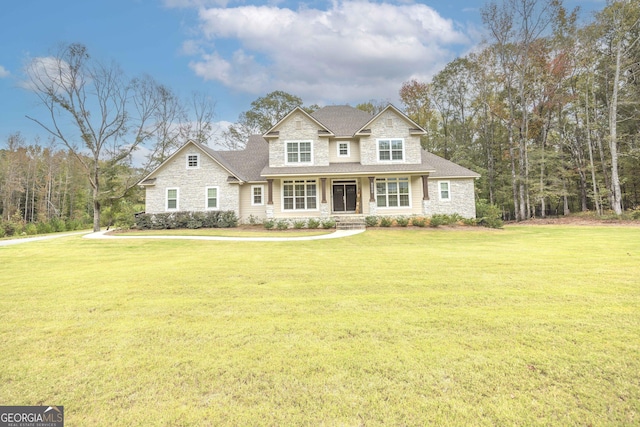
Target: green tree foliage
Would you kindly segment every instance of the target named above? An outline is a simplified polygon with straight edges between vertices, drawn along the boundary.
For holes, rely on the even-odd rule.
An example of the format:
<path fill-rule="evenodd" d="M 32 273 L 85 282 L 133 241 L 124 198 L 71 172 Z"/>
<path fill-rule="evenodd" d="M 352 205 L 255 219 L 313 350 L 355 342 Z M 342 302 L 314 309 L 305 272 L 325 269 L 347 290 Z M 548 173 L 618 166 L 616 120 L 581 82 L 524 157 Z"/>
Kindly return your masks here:
<path fill-rule="evenodd" d="M 428 82 L 407 81 L 399 91 L 407 114 L 429 131 L 422 145 L 434 153 L 472 168 L 482 175 L 476 186 L 479 197 L 498 207 L 507 220 L 591 210 L 604 213 L 608 208 L 619 214 L 618 204 L 623 208 L 633 208 L 640 205 L 640 82 L 640 3 L 628 1 L 609 1 L 593 22 L 580 27 L 576 10 L 567 11 L 559 0 L 507 0 L 487 4 L 481 11 L 491 38 L 482 50 L 454 60 Z"/>

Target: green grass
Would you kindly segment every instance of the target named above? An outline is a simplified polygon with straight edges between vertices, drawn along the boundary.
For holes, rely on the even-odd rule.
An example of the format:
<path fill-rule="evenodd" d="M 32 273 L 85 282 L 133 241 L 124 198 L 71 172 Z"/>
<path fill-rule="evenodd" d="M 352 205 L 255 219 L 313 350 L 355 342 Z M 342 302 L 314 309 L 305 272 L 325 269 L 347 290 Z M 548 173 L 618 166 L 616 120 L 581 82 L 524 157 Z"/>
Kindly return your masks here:
<path fill-rule="evenodd" d="M 640 416 L 640 227 L 508 227 L 503 230 L 466 229 L 374 229 L 346 239 L 292 242 L 241 242 L 130 240 L 88 240 L 77 236 L 0 248 L 0 405 L 64 404 L 68 426 L 121 425 L 232 426 L 525 425 L 638 425 Z"/>

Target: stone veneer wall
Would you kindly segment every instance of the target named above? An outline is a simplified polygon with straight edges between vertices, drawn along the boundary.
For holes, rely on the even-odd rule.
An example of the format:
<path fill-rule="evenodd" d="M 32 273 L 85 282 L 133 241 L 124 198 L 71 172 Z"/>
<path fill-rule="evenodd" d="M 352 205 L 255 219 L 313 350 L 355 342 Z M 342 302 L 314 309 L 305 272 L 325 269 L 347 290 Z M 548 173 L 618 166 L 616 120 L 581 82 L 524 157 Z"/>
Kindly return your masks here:
<path fill-rule="evenodd" d="M 424 215 L 431 216 L 435 214 L 452 214 L 456 213 L 465 218 L 476 218 L 475 200 L 474 179 L 445 179 L 430 178 L 428 184 L 430 200 L 423 200 Z M 440 201 L 438 184 L 441 180 L 450 182 L 450 200 Z"/>
<path fill-rule="evenodd" d="M 416 164 L 421 163 L 421 148 L 419 136 L 410 136 L 409 124 L 399 116 L 390 110 L 371 125 L 371 137 L 361 137 L 360 144 L 360 156 L 362 165 L 403 163 Z M 404 138 L 404 150 L 405 157 L 404 161 L 398 162 L 382 162 L 378 161 L 377 140 L 381 138 Z M 387 119 L 392 120 L 392 126 L 387 126 Z"/>
<path fill-rule="evenodd" d="M 269 166 L 274 167 L 296 167 L 296 164 L 285 164 L 285 141 L 312 141 L 312 159 L 313 165 L 325 166 L 329 165 L 329 143 L 328 138 L 318 138 L 318 131 L 319 127 L 317 124 L 301 114 L 295 114 L 274 130 L 279 131 L 279 138 L 269 139 Z M 297 128 L 296 122 L 300 122 L 300 129 Z M 309 166 L 309 164 L 300 164 L 300 166 Z"/>
<path fill-rule="evenodd" d="M 178 211 L 206 211 L 206 187 L 218 187 L 218 210 L 233 210 L 239 217 L 239 185 L 226 182 L 230 173 L 223 169 L 220 165 L 194 146 L 188 145 L 160 170 L 155 175 L 155 185 L 146 188 L 145 211 L 151 213 L 171 212 L 166 210 L 166 193 L 168 188 L 178 188 Z M 195 169 L 186 169 L 186 158 L 187 154 L 200 154 L 200 167 Z"/>

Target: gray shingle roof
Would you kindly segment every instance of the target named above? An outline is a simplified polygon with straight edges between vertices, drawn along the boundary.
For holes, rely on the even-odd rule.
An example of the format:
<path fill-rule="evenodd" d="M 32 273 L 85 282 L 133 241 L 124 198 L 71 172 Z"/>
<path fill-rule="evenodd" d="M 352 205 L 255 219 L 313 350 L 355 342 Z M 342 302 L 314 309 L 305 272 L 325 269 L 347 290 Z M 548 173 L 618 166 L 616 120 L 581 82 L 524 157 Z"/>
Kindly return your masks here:
<path fill-rule="evenodd" d="M 244 150 L 228 151 L 216 151 L 209 149 L 210 154 L 223 163 L 241 180 L 247 182 L 264 181 L 260 174 L 262 170 L 268 163 L 268 143 L 261 135 L 252 135 L 249 139 Z"/>
<path fill-rule="evenodd" d="M 433 167 L 434 171 L 429 176 L 441 178 L 450 177 L 459 177 L 480 178 L 479 174 L 455 163 L 424 150 L 422 150 L 422 164 L 428 164 Z"/>
<path fill-rule="evenodd" d="M 345 105 L 340 106 L 329 106 L 319 109 L 310 115 L 317 120 L 334 133 L 335 136 L 340 137 L 353 136 L 359 130 L 369 121 L 374 117 L 367 112 Z"/>

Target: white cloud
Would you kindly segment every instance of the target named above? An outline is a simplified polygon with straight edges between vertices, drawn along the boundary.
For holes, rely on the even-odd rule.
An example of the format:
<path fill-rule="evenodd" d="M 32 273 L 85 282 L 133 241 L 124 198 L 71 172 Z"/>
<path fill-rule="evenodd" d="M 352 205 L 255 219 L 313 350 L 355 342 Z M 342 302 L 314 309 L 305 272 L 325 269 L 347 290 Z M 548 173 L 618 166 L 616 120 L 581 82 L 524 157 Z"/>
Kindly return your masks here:
<path fill-rule="evenodd" d="M 0 78 L 5 78 L 9 76 L 10 74 L 11 73 L 7 70 L 1 65 L 0 66 Z"/>
<path fill-rule="evenodd" d="M 71 75 L 68 63 L 61 59 L 48 56 L 50 57 L 38 57 L 31 59 L 24 69 L 28 79 L 19 82 L 19 86 L 32 91 L 42 90 L 44 88 L 50 88 L 58 92 L 71 85 L 71 81 L 74 79 Z M 79 81 L 84 77 L 78 75 L 74 77 Z"/>
<path fill-rule="evenodd" d="M 275 90 L 284 90 L 302 97 L 307 102 L 345 102 L 365 99 L 395 99 L 403 81 L 419 76 L 426 78 L 435 73 L 454 57 L 454 48 L 473 44 L 465 34 L 456 29 L 453 22 L 443 18 L 430 7 L 420 4 L 402 4 L 374 3 L 357 1 L 333 2 L 328 10 L 304 8 L 294 10 L 272 6 L 247 6 L 227 8 L 199 8 L 202 53 L 190 65 L 195 73 L 207 80 L 217 81 L 233 89 L 254 94 L 262 94 Z M 197 52 L 190 40 L 190 52 Z M 235 45 L 235 49 L 225 50 L 228 45 Z M 210 48 L 214 41 L 216 49 Z"/>

